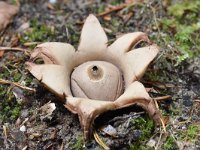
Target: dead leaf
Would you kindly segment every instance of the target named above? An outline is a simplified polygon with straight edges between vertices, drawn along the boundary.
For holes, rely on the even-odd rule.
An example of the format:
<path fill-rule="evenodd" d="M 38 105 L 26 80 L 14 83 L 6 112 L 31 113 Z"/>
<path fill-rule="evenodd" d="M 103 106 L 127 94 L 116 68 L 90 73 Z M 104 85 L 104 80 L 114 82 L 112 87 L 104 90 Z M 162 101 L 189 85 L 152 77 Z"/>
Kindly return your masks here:
<path fill-rule="evenodd" d="M 112 19 L 110 15 L 105 15 L 103 18 L 104 20 L 109 21 Z"/>
<path fill-rule="evenodd" d="M 129 6 L 131 6 L 139 3 L 143 3 L 145 1 L 141 0 L 127 0 L 126 2 L 116 6 L 112 5 L 108 5 L 104 12 L 97 14 L 97 16 L 104 16 L 110 14 L 110 13 L 119 11 Z"/>
<path fill-rule="evenodd" d="M 169 122 L 169 116 L 163 116 L 162 118 L 165 125 L 167 125 Z"/>
<path fill-rule="evenodd" d="M 2 50 L 0 50 L 0 57 L 2 57 L 4 53 L 4 51 Z"/>
<path fill-rule="evenodd" d="M 125 3 L 129 4 L 132 3 L 143 3 L 145 1 L 143 0 L 125 0 Z"/>
<path fill-rule="evenodd" d="M 53 10 L 55 10 L 55 7 L 50 3 L 47 4 L 48 9 Z"/>
<path fill-rule="evenodd" d="M 17 87 L 13 87 L 12 91 L 18 103 L 24 103 L 26 101 L 26 97 L 24 96 L 24 92 L 21 88 Z"/>
<path fill-rule="evenodd" d="M 19 10 L 19 7 L 17 6 L 11 5 L 5 2 L 1 1 L 0 2 L 0 32 L 4 29 L 5 29 L 7 25 L 11 22 L 14 15 L 16 15 Z"/>
<path fill-rule="evenodd" d="M 117 132 L 115 128 L 113 126 L 109 125 L 105 126 L 104 125 L 101 129 L 103 132 L 111 136 L 112 137 L 116 137 L 117 136 Z"/>
<path fill-rule="evenodd" d="M 47 103 L 40 108 L 41 113 L 40 116 L 41 121 L 42 120 L 46 118 L 52 119 L 51 118 L 53 117 L 51 116 L 53 112 L 56 108 L 55 103 L 51 103 L 49 102 Z"/>
<path fill-rule="evenodd" d="M 22 24 L 17 30 L 19 32 L 23 32 L 29 29 L 30 27 L 30 23 L 28 22 L 26 22 Z"/>

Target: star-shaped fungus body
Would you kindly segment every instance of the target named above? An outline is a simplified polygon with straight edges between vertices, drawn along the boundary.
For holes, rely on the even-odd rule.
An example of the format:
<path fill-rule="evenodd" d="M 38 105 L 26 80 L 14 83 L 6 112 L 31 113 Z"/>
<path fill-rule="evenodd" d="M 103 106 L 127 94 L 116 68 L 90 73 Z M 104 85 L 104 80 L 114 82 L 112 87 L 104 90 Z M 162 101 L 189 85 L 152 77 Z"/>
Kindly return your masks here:
<path fill-rule="evenodd" d="M 84 133 L 85 141 L 89 138 L 94 120 L 97 117 L 102 113 L 111 110 L 115 110 L 133 105 L 137 105 L 143 108 L 155 122 L 156 124 L 160 124 L 160 114 L 155 105 L 153 100 L 148 94 L 145 88 L 139 80 L 143 75 L 146 69 L 150 63 L 155 57 L 159 51 L 158 47 L 154 44 L 140 48 L 136 48 L 136 45 L 143 41 L 149 43 L 149 40 L 146 34 L 142 32 L 134 32 L 123 35 L 110 45 L 107 44 L 108 40 L 106 35 L 97 18 L 93 15 L 89 15 L 84 24 L 81 34 L 78 50 L 76 51 L 72 45 L 66 43 L 48 42 L 37 46 L 32 54 L 29 62 L 27 62 L 28 70 L 49 89 L 54 93 L 59 96 L 64 103 L 64 106 L 73 113 L 78 114 Z M 43 58 L 44 64 L 35 64 L 34 61 L 39 58 Z"/>

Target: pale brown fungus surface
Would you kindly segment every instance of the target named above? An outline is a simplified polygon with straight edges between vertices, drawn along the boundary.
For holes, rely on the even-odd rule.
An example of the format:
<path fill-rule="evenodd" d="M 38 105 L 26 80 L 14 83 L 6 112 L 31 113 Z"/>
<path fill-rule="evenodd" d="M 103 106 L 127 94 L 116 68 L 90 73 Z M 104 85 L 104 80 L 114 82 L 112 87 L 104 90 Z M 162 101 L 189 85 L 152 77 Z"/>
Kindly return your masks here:
<path fill-rule="evenodd" d="M 152 98 L 150 97 L 143 84 L 139 81 L 142 77 L 151 61 L 155 58 L 159 51 L 159 47 L 155 44 L 150 43 L 147 35 L 142 32 L 138 32 L 128 33 L 123 35 L 110 45 L 108 45 L 108 40 L 106 35 L 97 18 L 91 14 L 85 21 L 81 34 L 78 50 L 76 51 L 72 45 L 66 43 L 54 42 L 49 42 L 38 45 L 32 54 L 29 62 L 27 62 L 29 71 L 48 88 L 62 99 L 65 107 L 73 113 L 78 114 L 79 118 L 84 134 L 84 139 L 88 140 L 92 132 L 92 129 L 95 118 L 101 114 L 111 110 L 121 109 L 133 105 L 137 105 L 141 107 L 146 111 L 156 124 L 160 124 L 161 115 Z M 33 60 L 38 58 L 42 58 L 44 60 L 44 64 L 35 64 Z M 138 48 L 137 45 L 142 41 L 149 43 L 149 45 Z M 94 37 L 94 35 L 99 35 Z"/>
<path fill-rule="evenodd" d="M 122 75 L 118 68 L 112 64 L 104 61 L 89 61 L 87 62 L 82 64 L 76 68 L 75 69 L 72 73 L 71 78 L 71 88 L 73 96 L 77 97 L 94 99 L 97 100 L 115 101 L 122 93 L 124 89 L 124 85 Z"/>

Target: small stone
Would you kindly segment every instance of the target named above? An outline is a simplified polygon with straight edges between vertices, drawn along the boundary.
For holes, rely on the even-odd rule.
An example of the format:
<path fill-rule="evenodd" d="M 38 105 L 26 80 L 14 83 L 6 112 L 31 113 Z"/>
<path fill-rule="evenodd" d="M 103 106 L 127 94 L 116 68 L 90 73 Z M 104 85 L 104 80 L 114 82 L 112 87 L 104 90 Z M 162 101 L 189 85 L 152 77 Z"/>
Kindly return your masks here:
<path fill-rule="evenodd" d="M 185 96 L 183 96 L 183 106 L 184 104 L 187 108 L 188 107 L 192 106 L 193 102 L 192 104 L 191 97 L 187 95 Z"/>
<path fill-rule="evenodd" d="M 151 148 L 155 146 L 156 142 L 154 139 L 150 139 L 147 144 L 147 146 L 151 147 Z"/>
<path fill-rule="evenodd" d="M 50 3 L 55 4 L 57 1 L 58 0 L 49 0 Z"/>
<path fill-rule="evenodd" d="M 29 113 L 28 109 L 24 109 L 26 110 L 22 110 L 21 115 L 22 118 L 24 118 L 28 117 Z"/>
<path fill-rule="evenodd" d="M 139 139 L 141 135 L 141 131 L 139 130 L 135 130 L 134 133 L 134 135 L 133 135 L 135 139 Z"/>
<path fill-rule="evenodd" d="M 35 136 L 31 135 L 29 137 L 30 140 L 34 139 L 34 137 Z"/>
<path fill-rule="evenodd" d="M 25 132 L 26 131 L 26 127 L 24 125 L 20 127 L 20 131 Z"/>
<path fill-rule="evenodd" d="M 186 130 L 187 129 L 186 126 L 182 126 L 182 130 Z"/>

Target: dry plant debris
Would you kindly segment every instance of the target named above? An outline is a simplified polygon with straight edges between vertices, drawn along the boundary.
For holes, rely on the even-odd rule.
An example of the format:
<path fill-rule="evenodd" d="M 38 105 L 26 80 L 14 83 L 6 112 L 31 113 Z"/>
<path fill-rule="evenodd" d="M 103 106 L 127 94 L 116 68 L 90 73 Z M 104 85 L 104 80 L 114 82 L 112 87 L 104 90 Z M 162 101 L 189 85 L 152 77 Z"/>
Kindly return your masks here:
<path fill-rule="evenodd" d="M 18 6 L 11 5 L 3 1 L 0 1 L 0 32 L 7 27 L 7 26 L 11 21 L 12 23 L 12 19 L 14 15 L 16 15 L 19 10 Z"/>
<path fill-rule="evenodd" d="M 130 106 L 135 104 L 141 107 L 148 112 L 149 116 L 154 120 L 157 125 L 161 123 L 159 110 L 157 109 L 155 104 L 151 97 L 148 94 L 144 86 L 139 81 L 145 72 L 146 69 L 150 63 L 156 56 L 159 51 L 157 44 L 151 44 L 146 34 L 142 32 L 138 32 L 128 33 L 118 38 L 115 42 L 108 46 L 108 40 L 104 31 L 96 17 L 91 14 L 86 20 L 82 30 L 80 43 L 77 52 L 72 45 L 66 43 L 50 42 L 44 43 L 37 46 L 31 55 L 30 61 L 27 63 L 29 71 L 48 88 L 62 99 L 66 108 L 78 115 L 84 132 L 84 139 L 87 140 L 92 132 L 92 125 L 96 117 L 105 112 Z M 145 42 L 149 45 L 139 48 L 135 48 L 142 42 Z M 39 59 L 43 59 L 44 64 L 35 64 L 34 62 Z"/>

